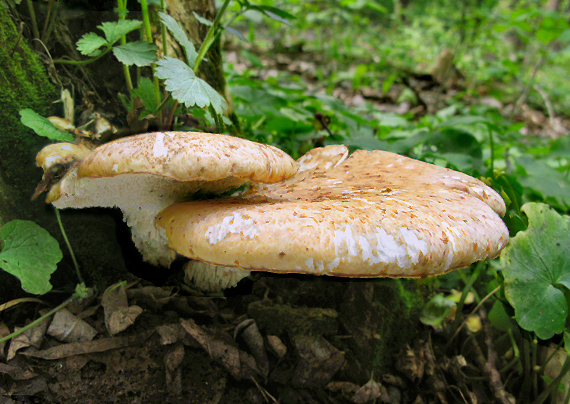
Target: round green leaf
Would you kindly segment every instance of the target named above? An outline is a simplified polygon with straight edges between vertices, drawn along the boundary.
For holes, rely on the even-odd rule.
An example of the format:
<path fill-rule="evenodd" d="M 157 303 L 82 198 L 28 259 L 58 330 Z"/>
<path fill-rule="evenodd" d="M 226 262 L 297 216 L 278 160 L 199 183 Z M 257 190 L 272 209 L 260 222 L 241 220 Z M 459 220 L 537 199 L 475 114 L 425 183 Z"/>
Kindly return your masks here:
<path fill-rule="evenodd" d="M 529 223 L 527 230 L 519 232 L 501 254 L 501 263 L 505 280 L 505 295 L 515 310 L 515 318 L 520 327 L 528 331 L 534 331 L 540 339 L 550 339 L 553 335 L 563 332 L 568 313 L 568 305 L 564 293 L 570 285 L 570 217 L 560 215 L 546 204 L 526 203 L 521 210 L 527 215 Z"/>
<path fill-rule="evenodd" d="M 14 220 L 4 225 L 0 230 L 0 239 L 3 243 L 0 255 L 0 267 L 20 279 L 23 289 L 27 292 L 35 294 L 44 294 L 53 288 L 49 281 L 51 275 L 57 268 L 56 264 L 62 259 L 62 254 L 57 241 L 43 228 L 31 221 Z"/>

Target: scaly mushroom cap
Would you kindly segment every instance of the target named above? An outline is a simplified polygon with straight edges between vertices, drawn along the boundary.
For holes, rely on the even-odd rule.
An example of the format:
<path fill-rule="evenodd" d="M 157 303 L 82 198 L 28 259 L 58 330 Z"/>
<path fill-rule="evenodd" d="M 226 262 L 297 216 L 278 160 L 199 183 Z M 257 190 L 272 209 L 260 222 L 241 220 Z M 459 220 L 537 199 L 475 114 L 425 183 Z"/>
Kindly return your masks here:
<path fill-rule="evenodd" d="M 357 151 L 350 158 L 327 170 L 317 170 L 307 177 L 303 172 L 281 183 L 265 186 L 240 198 L 226 198 L 173 205 L 161 212 L 157 219 L 157 225 L 164 229 L 171 247 L 182 255 L 217 265 L 278 272 L 294 272 L 359 277 L 420 277 L 444 273 L 467 266 L 475 261 L 497 256 L 509 239 L 508 230 L 500 217 L 505 213 L 505 204 L 496 192 L 478 180 L 458 172 L 383 151 Z"/>
<path fill-rule="evenodd" d="M 167 242 L 154 227 L 154 220 L 159 211 L 176 202 L 187 200 L 189 195 L 199 192 L 224 192 L 239 186 L 250 180 L 270 183 L 280 181 L 295 174 L 298 167 L 293 159 L 277 148 L 225 135 L 189 132 L 157 132 L 122 138 L 96 148 L 71 169 L 60 182 L 54 185 L 48 194 L 47 201 L 59 208 L 110 207 L 120 207 L 131 230 L 134 242 L 145 260 L 157 265 L 169 266 L 176 254 L 168 248 Z"/>
<path fill-rule="evenodd" d="M 272 146 L 253 142 L 240 138 L 218 134 L 190 132 L 157 132 L 122 138 L 103 145 L 84 159 L 78 169 L 78 178 L 89 177 L 93 178 L 115 176 L 121 174 L 140 173 L 151 174 L 180 181 L 215 181 L 229 177 L 241 178 L 244 184 L 248 180 L 265 183 L 279 182 L 294 175 L 298 169 L 297 164 L 287 154 Z"/>

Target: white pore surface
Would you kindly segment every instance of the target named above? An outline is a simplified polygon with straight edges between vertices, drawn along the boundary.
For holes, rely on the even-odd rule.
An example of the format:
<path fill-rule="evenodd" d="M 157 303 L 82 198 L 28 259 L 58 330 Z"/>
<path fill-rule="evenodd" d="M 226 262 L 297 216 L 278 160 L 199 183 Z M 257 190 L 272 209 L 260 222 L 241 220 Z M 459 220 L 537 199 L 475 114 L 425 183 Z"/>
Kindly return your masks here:
<path fill-rule="evenodd" d="M 236 286 L 241 279 L 248 277 L 251 271 L 236 268 L 214 265 L 195 260 L 191 260 L 184 266 L 185 278 L 185 283 L 194 285 L 201 290 L 215 292 L 224 290 Z"/>
<path fill-rule="evenodd" d="M 197 191 L 212 192 L 223 190 L 241 185 L 246 181 L 232 177 L 218 181 L 200 181 L 182 182 L 146 174 L 124 174 L 111 177 L 95 178 L 77 178 L 77 170 L 72 170 L 60 183 L 61 196 L 52 203 L 58 208 L 119 207 L 123 213 L 124 219 L 130 228 L 135 245 L 142 255 L 144 260 L 152 264 L 167 267 L 171 264 L 176 255 L 175 251 L 169 248 L 168 241 L 163 232 L 158 230 L 155 226 L 155 218 L 161 210 L 175 203 L 190 200 L 192 195 Z"/>

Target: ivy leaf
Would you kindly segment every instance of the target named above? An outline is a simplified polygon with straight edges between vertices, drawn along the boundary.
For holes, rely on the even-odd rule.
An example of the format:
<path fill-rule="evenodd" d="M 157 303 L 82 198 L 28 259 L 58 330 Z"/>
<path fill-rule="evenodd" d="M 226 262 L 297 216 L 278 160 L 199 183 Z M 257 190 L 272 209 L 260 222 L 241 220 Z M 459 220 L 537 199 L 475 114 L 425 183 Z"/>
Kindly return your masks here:
<path fill-rule="evenodd" d="M 197 55 L 197 53 L 193 44 L 188 38 L 184 30 L 176 20 L 172 17 L 165 13 L 159 12 L 159 16 L 162 22 L 168 29 L 183 48 L 185 52 L 188 65 L 193 69 Z"/>
<path fill-rule="evenodd" d="M 86 55 L 90 55 L 101 47 L 110 45 L 105 39 L 98 35 L 92 32 L 83 35 L 77 42 L 77 49 L 81 54 Z"/>
<path fill-rule="evenodd" d="M 134 20 L 128 20 L 120 20 L 116 22 L 105 22 L 101 24 L 98 28 L 102 30 L 108 43 L 112 45 L 120 39 L 124 35 L 142 26 L 142 21 Z"/>
<path fill-rule="evenodd" d="M 24 109 L 19 111 L 21 117 L 20 119 L 21 123 L 35 131 L 36 134 L 58 141 L 71 142 L 74 140 L 73 136 L 69 133 L 58 130 L 47 118 L 43 117 L 30 109 Z"/>
<path fill-rule="evenodd" d="M 207 106 L 211 106 L 217 114 L 222 114 L 225 107 L 225 99 L 205 81 L 197 77 L 192 69 L 182 61 L 171 57 L 166 57 L 157 61 L 155 73 L 158 78 L 165 80 L 165 86 L 166 90 L 172 93 L 172 97 L 183 104 L 188 108 L 196 106 L 203 108 Z"/>
<path fill-rule="evenodd" d="M 0 267 L 20 279 L 23 289 L 27 292 L 35 294 L 44 294 L 53 288 L 49 281 L 50 276 L 57 268 L 56 264 L 62 259 L 62 253 L 56 240 L 44 229 L 31 221 L 14 220 L 4 225 L 0 231 L 0 241 L 4 241 L 0 255 Z"/>
<path fill-rule="evenodd" d="M 520 327 L 528 331 L 534 331 L 540 339 L 550 339 L 553 335 L 563 332 L 568 313 L 568 305 L 564 292 L 569 285 L 570 263 L 570 216 L 561 216 L 546 204 L 526 203 L 521 210 L 527 215 L 529 222 L 527 230 L 519 232 L 510 242 L 503 252 L 500 261 L 505 279 L 505 295 L 515 310 L 515 318 Z"/>
<path fill-rule="evenodd" d="M 129 42 L 119 46 L 113 47 L 113 53 L 118 60 L 123 64 L 129 66 L 134 64 L 140 67 L 151 65 L 157 57 L 157 46 L 143 41 L 138 41 L 134 42 Z"/>

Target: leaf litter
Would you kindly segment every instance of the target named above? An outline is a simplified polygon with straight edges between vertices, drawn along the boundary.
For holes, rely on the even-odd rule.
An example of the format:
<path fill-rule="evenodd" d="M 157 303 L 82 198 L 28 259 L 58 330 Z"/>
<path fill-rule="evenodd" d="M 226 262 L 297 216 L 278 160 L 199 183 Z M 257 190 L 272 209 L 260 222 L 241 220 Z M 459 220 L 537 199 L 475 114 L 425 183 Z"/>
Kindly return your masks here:
<path fill-rule="evenodd" d="M 76 313 L 62 313 L 69 319 L 58 320 L 57 315 L 7 345 L 12 357 L 0 361 L 0 396 L 11 400 L 32 399 L 36 402 L 127 403 L 135 401 L 149 403 L 237 403 L 246 402 L 401 403 L 423 397 L 418 386 L 429 390 L 434 402 L 450 402 L 450 384 L 462 384 L 461 370 L 466 365 L 465 358 L 448 358 L 436 352 L 429 340 L 412 340 L 396 354 L 395 362 L 382 373 L 375 373 L 365 359 L 373 354 L 376 324 L 367 322 L 377 320 L 381 313 L 374 310 L 376 294 L 387 292 L 370 282 L 333 281 L 308 278 L 300 281 L 269 276 L 255 279 L 253 292 L 223 297 L 197 296 L 168 287 L 160 288 L 140 282 L 129 286 L 122 284 L 112 286 Z M 309 327 L 301 328 L 294 322 L 303 308 L 310 314 L 302 320 L 310 324 L 319 316 L 326 316 L 321 328 Z M 80 337 L 91 340 L 72 339 L 70 343 L 61 334 L 71 335 L 82 321 L 92 329 Z M 122 315 L 132 307 L 140 308 L 136 317 Z M 326 312 L 319 312 L 315 306 L 328 306 Z M 370 337 L 355 339 L 353 332 Z M 464 385 L 460 389 L 469 396 L 469 388 Z M 271 317 L 282 324 L 271 324 Z"/>

